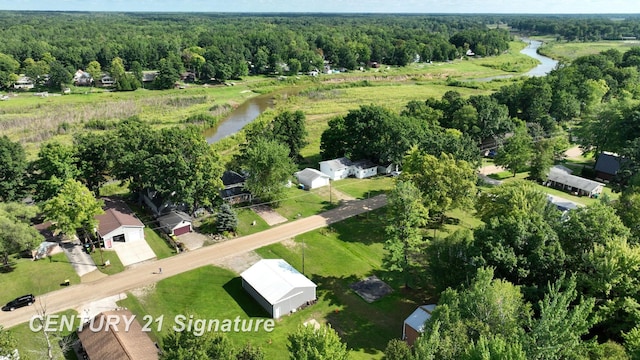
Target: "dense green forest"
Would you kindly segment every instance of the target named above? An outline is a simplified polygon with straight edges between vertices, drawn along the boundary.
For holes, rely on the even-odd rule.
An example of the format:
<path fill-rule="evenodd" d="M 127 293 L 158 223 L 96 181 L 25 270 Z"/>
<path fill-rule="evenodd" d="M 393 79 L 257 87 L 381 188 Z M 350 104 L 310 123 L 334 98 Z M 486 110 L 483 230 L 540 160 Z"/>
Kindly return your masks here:
<path fill-rule="evenodd" d="M 487 28 L 481 18 L 417 16 L 342 16 L 264 15 L 176 14 L 53 13 L 26 13 L 4 12 L 0 14 L 0 37 L 5 40 L 0 45 L 0 72 L 30 74 L 32 78 L 55 72 L 72 73 L 79 69 L 86 69 L 92 61 L 97 61 L 102 69 L 110 69 L 114 59 L 120 58 L 126 71 L 174 69 L 179 72 L 185 69 L 193 71 L 200 77 L 207 80 L 214 77 L 223 80 L 253 74 L 295 74 L 323 68 L 325 61 L 333 67 L 351 70 L 374 62 L 402 66 L 415 61 L 447 61 L 463 55 L 469 47 L 480 56 L 500 54 L 507 49 L 510 36 L 506 30 Z M 0 75 L 1 86 L 6 87 L 11 84 L 7 75 Z M 62 80 L 69 81 L 68 74 Z"/>

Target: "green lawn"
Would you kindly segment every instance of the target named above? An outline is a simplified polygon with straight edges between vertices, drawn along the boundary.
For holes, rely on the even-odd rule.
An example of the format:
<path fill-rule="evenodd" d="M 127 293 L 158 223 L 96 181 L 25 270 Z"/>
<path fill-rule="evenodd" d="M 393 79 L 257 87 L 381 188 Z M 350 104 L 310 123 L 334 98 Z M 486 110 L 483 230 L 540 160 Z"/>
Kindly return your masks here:
<path fill-rule="evenodd" d="M 359 199 L 364 199 L 378 195 L 382 193 L 385 193 L 394 187 L 394 178 L 389 176 L 377 176 L 375 177 L 363 179 L 349 178 L 333 182 L 332 186 L 336 189 L 353 197 Z"/>
<path fill-rule="evenodd" d="M 147 242 L 156 255 L 157 259 L 161 259 L 169 257 L 176 254 L 175 250 L 169 246 L 168 242 L 163 239 L 156 231 L 148 227 L 144 227 L 144 232 L 145 238 Z"/>
<path fill-rule="evenodd" d="M 273 245 L 256 250 L 264 258 L 283 258 L 302 272 L 301 246 L 305 245 L 305 274 L 318 284 L 318 302 L 312 306 L 278 320 L 273 333 L 228 333 L 229 338 L 239 347 L 248 341 L 265 349 L 267 359 L 287 358 L 287 335 L 295 330 L 300 323 L 312 319 L 322 322 L 329 322 L 342 336 L 352 350 L 353 359 L 380 359 L 387 342 L 392 338 L 400 338 L 403 319 L 410 314 L 423 296 L 400 288 L 393 275 L 382 271 L 384 211 L 379 210 L 374 212 L 299 236 L 293 241 Z M 204 267 L 159 282 L 153 291 L 141 298 L 130 297 L 120 303 L 140 316 L 149 314 L 155 317 L 165 315 L 162 331 L 153 333 L 153 337 L 158 340 L 168 332 L 176 314 L 193 315 L 198 318 L 217 319 L 232 318 L 264 318 L 267 313 L 242 289 L 239 276 L 229 270 L 213 267 Z M 373 273 L 387 281 L 396 290 L 390 296 L 369 305 L 348 288 L 350 284 Z"/>
<path fill-rule="evenodd" d="M 28 323 L 24 323 L 10 329 L 10 331 L 17 341 L 19 354 L 21 360 L 41 360 L 47 358 L 47 345 L 45 337 L 42 332 L 33 332 Z M 73 360 L 77 359 L 74 352 L 70 348 L 70 344 L 76 335 L 71 335 L 78 327 L 80 323 L 78 319 L 74 326 L 73 331 L 68 331 L 65 329 L 61 332 L 50 333 L 49 338 L 52 344 L 52 352 L 55 359 L 60 359 Z M 72 310 L 68 310 L 54 315 L 63 316 L 78 316 L 77 312 Z M 63 354 L 59 341 L 66 346 L 67 351 Z M 34 322 L 34 326 L 38 326 L 38 322 Z M 24 308 L 19 311 L 26 311 Z"/>
<path fill-rule="evenodd" d="M 608 41 L 586 42 L 577 42 L 557 41 L 554 40 L 548 41 L 539 49 L 541 54 L 552 57 L 556 59 L 565 59 L 570 61 L 582 56 L 596 54 L 611 49 L 616 49 L 623 53 L 634 47 L 640 46 L 640 41 Z"/>
<path fill-rule="evenodd" d="M 60 289 L 60 285 L 64 280 L 69 279 L 71 284 L 78 284 L 80 280 L 69 261 L 64 253 L 60 253 L 52 256 L 51 260 L 43 259 L 36 261 L 29 259 L 10 259 L 15 263 L 13 271 L 0 273 L 0 288 L 2 288 L 2 296 L 0 299 L 0 304 L 5 305 L 3 304 L 21 295 L 32 293 L 37 296 L 38 295 Z"/>
<path fill-rule="evenodd" d="M 101 272 L 108 275 L 112 275 L 123 271 L 124 267 L 119 258 L 116 252 L 112 250 L 103 250 L 97 249 L 91 253 L 91 256 L 98 268 Z M 104 264 L 109 260 L 110 266 L 105 266 Z"/>
<path fill-rule="evenodd" d="M 255 212 L 248 208 L 237 209 L 238 221 L 238 226 L 237 230 L 238 236 L 243 236 L 259 232 L 268 229 L 269 225 L 259 216 Z M 255 220 L 255 225 L 251 225 Z"/>
<path fill-rule="evenodd" d="M 317 214 L 330 209 L 338 204 L 334 199 L 333 204 L 330 204 L 330 198 L 328 190 L 328 187 L 324 187 L 310 190 L 303 190 L 293 186 L 286 190 L 285 198 L 275 210 L 281 215 L 290 220 L 294 220 L 300 217 L 306 217 Z"/>

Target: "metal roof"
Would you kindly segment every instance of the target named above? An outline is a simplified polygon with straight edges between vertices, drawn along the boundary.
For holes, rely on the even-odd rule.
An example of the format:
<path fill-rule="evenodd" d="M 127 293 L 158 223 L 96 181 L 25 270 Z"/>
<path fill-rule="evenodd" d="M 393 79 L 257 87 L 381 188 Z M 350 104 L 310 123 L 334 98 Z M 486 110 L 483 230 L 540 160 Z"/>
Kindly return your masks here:
<path fill-rule="evenodd" d="M 297 288 L 315 288 L 316 284 L 311 281 L 282 259 L 262 259 L 241 274 L 242 279 L 250 285 L 265 299 L 271 304 L 274 305 L 293 290 Z"/>
<path fill-rule="evenodd" d="M 315 169 L 309 168 L 304 168 L 306 169 L 300 171 L 296 173 L 296 177 L 297 177 L 299 182 L 306 184 L 311 184 L 315 179 L 320 178 L 330 178 L 330 176 L 323 173 Z"/>
<path fill-rule="evenodd" d="M 436 304 L 430 304 L 428 305 L 423 305 L 417 308 L 410 316 L 405 319 L 404 323 L 419 332 L 424 332 L 424 325 L 427 320 L 431 318 L 431 313 L 436 309 Z"/>
<path fill-rule="evenodd" d="M 353 164 L 352 161 L 345 157 L 329 160 L 323 161 L 321 161 L 320 164 L 324 163 L 330 166 L 330 168 L 334 170 L 334 171 L 340 169 L 348 168 Z"/>

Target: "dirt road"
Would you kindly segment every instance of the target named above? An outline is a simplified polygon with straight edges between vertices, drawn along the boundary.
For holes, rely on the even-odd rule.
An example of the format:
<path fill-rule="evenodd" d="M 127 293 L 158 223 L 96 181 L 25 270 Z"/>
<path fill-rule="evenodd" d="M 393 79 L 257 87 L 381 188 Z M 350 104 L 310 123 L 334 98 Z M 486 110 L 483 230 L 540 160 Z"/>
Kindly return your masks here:
<path fill-rule="evenodd" d="M 94 282 L 80 284 L 39 296 L 36 305 L 19 309 L 13 312 L 0 312 L 0 324 L 7 328 L 29 321 L 36 312 L 40 305 L 45 306 L 48 314 L 52 314 L 66 309 L 75 308 L 82 304 L 101 299 L 150 284 L 162 279 L 213 263 L 222 258 L 239 254 L 287 239 L 312 230 L 317 229 L 362 213 L 382 207 L 386 204 L 386 198 L 383 194 L 366 200 L 349 201 L 339 207 L 323 213 L 280 225 L 262 232 L 234 239 L 164 259 L 141 264 L 136 267 Z M 159 268 L 162 268 L 162 274 L 157 273 Z"/>

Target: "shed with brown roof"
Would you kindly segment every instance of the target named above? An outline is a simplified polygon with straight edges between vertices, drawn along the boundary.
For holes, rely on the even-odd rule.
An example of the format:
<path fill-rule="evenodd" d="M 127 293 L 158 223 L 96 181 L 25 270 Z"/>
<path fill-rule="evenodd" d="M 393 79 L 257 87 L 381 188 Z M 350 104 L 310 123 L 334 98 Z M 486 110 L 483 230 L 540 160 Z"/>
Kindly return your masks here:
<path fill-rule="evenodd" d="M 135 316 L 128 310 L 115 310 L 100 313 L 93 319 L 85 324 L 83 329 L 77 333 L 83 349 L 89 359 L 132 360 L 159 360 L 158 349 L 136 319 L 130 320 Z"/>

